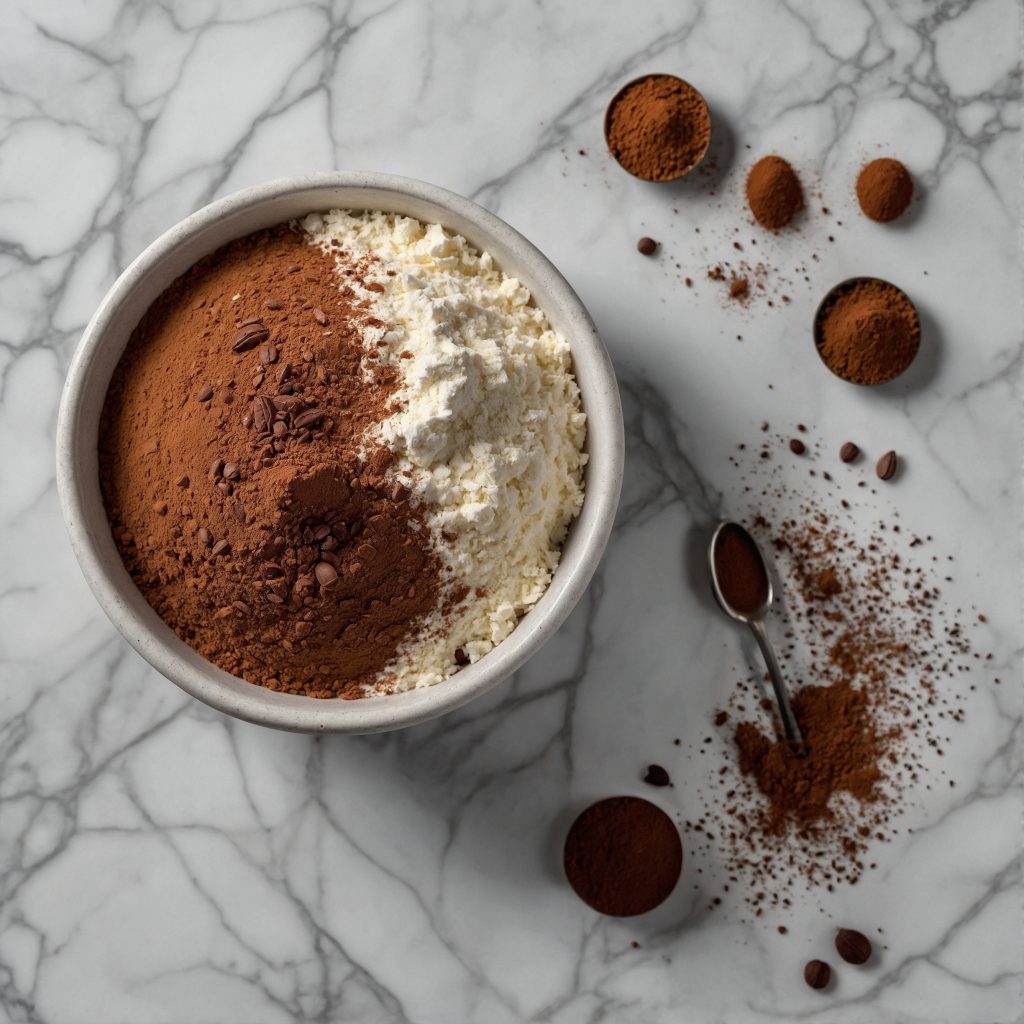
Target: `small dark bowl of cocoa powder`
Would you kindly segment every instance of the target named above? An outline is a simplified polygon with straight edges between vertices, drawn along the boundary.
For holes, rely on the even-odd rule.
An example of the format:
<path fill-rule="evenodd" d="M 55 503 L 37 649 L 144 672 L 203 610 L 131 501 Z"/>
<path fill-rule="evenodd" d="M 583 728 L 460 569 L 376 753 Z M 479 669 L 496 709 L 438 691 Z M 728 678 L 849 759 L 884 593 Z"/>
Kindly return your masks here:
<path fill-rule="evenodd" d="M 818 307 L 813 320 L 813 335 L 816 349 L 821 360 L 832 373 L 850 383 L 871 386 L 890 382 L 909 368 L 918 353 L 921 339 L 921 325 L 918 310 L 905 292 L 890 282 L 874 277 L 855 277 L 844 280 L 829 290 Z"/>
<path fill-rule="evenodd" d="M 707 103 L 699 91 L 682 79 L 670 74 L 647 74 L 626 83 L 613 97 L 606 110 L 604 125 L 605 137 L 610 153 L 624 170 L 641 180 L 662 183 L 677 180 L 698 165 L 707 153 L 711 139 L 711 118 Z"/>

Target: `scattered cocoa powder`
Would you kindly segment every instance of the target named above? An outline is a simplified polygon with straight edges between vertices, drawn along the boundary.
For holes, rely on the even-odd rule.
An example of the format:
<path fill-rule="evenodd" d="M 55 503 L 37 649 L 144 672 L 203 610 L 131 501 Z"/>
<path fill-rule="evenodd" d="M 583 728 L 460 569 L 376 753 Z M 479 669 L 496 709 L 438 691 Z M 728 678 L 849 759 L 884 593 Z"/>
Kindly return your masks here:
<path fill-rule="evenodd" d="M 150 604 L 182 639 L 223 670 L 270 688 L 320 697 L 358 697 L 373 684 L 402 642 L 442 600 L 441 567 L 419 538 L 421 511 L 410 508 L 408 492 L 387 480 L 390 452 L 365 440 L 366 429 L 386 416 L 398 386 L 396 370 L 381 365 L 363 347 L 361 328 L 376 322 L 349 286 L 339 289 L 334 257 L 309 244 L 305 235 L 284 225 L 234 241 L 196 264 L 156 300 L 135 330 L 110 385 L 101 423 L 99 446 L 102 489 L 114 537 L 126 567 Z M 361 268 L 353 264 L 346 272 L 358 280 Z"/>
<path fill-rule="evenodd" d="M 700 93 L 686 82 L 672 75 L 648 75 L 628 84 L 613 100 L 606 114 L 605 129 L 607 143 L 614 158 L 630 173 L 645 180 L 663 182 L 677 178 L 688 171 L 702 159 L 710 143 L 711 121 L 707 105 Z"/>
<path fill-rule="evenodd" d="M 941 761 L 953 726 L 964 719 L 968 689 L 959 682 L 977 663 L 958 613 L 942 605 L 937 557 L 926 555 L 931 538 L 905 533 L 896 513 L 867 531 L 846 526 L 850 502 L 842 496 L 843 482 L 823 478 L 818 493 L 798 498 L 781 472 L 752 452 L 733 462 L 746 479 L 751 531 L 764 549 L 770 549 L 786 598 L 772 629 L 787 639 L 778 647 L 808 750 L 801 759 L 780 738 L 760 667 L 742 680 L 716 718 L 718 744 L 703 744 L 695 754 L 716 756 L 701 795 L 703 810 L 685 822 L 689 852 L 708 876 L 713 869 L 726 890 L 742 882 L 742 896 L 757 917 L 768 907 L 787 908 L 798 889 L 853 884 L 876 864 L 876 849 L 901 831 L 901 808 L 917 787 L 932 787 L 942 776 Z"/>
<path fill-rule="evenodd" d="M 833 289 L 819 310 L 815 325 L 815 338 L 820 356 L 832 372 L 852 383 L 874 385 L 890 381 L 907 369 L 917 355 L 921 337 L 920 321 L 916 308 L 903 291 L 888 282 L 873 278 L 856 278 Z"/>
<path fill-rule="evenodd" d="M 746 194 L 751 211 L 759 224 L 770 230 L 778 230 L 788 225 L 804 204 L 803 194 L 799 179 L 790 164 L 779 156 L 769 155 L 758 160 L 750 170 L 746 183 Z"/>
<path fill-rule="evenodd" d="M 896 219 L 906 210 L 913 196 L 913 181 L 905 166 L 899 161 L 889 158 L 880 158 L 870 162 L 863 167 L 856 182 L 856 192 L 859 204 L 865 215 L 874 221 L 885 223 Z"/>

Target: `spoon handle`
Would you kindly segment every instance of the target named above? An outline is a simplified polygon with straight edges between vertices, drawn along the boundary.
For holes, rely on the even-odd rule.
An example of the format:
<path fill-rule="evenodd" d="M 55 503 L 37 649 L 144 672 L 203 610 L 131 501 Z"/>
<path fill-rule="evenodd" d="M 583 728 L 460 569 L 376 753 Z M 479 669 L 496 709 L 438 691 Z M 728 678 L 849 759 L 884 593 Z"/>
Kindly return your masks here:
<path fill-rule="evenodd" d="M 801 733 L 791 708 L 787 689 L 764 623 L 763 619 L 756 619 L 748 623 L 756 639 L 767 667 L 782 721 L 785 738 L 790 741 L 802 746 L 803 742 Z"/>

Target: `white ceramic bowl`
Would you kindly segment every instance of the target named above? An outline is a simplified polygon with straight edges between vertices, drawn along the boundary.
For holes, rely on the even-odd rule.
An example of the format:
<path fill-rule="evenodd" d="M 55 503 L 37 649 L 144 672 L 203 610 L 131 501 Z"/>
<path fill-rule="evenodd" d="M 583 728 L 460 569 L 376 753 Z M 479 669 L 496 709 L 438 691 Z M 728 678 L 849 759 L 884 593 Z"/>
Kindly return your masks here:
<path fill-rule="evenodd" d="M 562 276 L 532 244 L 497 217 L 461 196 L 416 180 L 375 173 L 325 173 L 279 180 L 239 191 L 194 213 L 153 242 L 122 274 L 104 298 L 85 331 L 72 362 L 63 392 L 57 431 L 57 477 L 62 508 L 71 543 L 89 585 L 110 620 L 149 663 L 191 695 L 228 714 L 255 723 L 289 730 L 364 733 L 405 727 L 451 711 L 501 682 L 541 648 L 577 603 L 595 571 L 609 537 L 620 491 L 624 455 L 623 426 L 617 386 L 609 357 L 583 304 Z M 507 638 L 483 658 L 437 686 L 354 701 L 318 699 L 277 692 L 244 681 L 217 668 L 181 641 L 150 607 L 124 568 L 110 531 L 99 488 L 97 447 L 99 418 L 109 382 L 134 327 L 154 299 L 197 260 L 233 238 L 312 212 L 338 208 L 389 210 L 445 226 L 492 253 L 502 270 L 523 280 L 556 329 L 569 341 L 588 425 L 585 497 L 582 513 L 572 525 L 550 588 Z"/>

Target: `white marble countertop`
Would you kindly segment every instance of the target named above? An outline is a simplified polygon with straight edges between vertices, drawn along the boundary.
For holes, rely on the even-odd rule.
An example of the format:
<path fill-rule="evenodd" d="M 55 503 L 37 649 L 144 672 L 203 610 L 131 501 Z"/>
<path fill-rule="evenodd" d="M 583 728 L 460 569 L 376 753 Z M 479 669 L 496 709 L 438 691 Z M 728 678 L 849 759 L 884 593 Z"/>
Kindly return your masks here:
<path fill-rule="evenodd" d="M 1013 0 L 943 4 L 717 0 L 612 4 L 465 2 L 454 4 L 174 0 L 162 4 L 9 0 L 0 12 L 0 842 L 0 1019 L 37 1022 L 484 1022 L 1008 1022 L 1022 1015 L 1021 742 L 1018 369 L 1021 351 L 1019 25 Z M 158 233 L 211 198 L 278 175 L 328 168 L 375 169 L 421 177 L 476 198 L 529 236 L 560 267 L 590 307 L 618 366 L 627 421 L 628 466 L 619 525 L 597 580 L 558 638 L 514 679 L 452 717 L 398 735 L 320 739 L 274 733 L 227 719 L 189 699 L 147 667 L 100 614 L 69 552 L 58 509 L 52 455 L 59 388 L 80 331 L 112 279 Z M 600 918 L 577 901 L 558 874 L 558 837 L 568 810 L 606 793 L 644 793 L 685 818 L 703 782 L 693 754 L 749 651 L 681 567 L 684 543 L 718 514 L 746 513 L 743 478 L 728 459 L 767 420 L 784 433 L 803 421 L 828 450 L 852 434 L 871 452 L 895 446 L 905 458 L 900 480 L 853 504 L 854 529 L 893 512 L 957 561 L 947 606 L 984 609 L 989 620 L 971 636 L 988 653 L 948 753 L 957 788 L 921 786 L 908 797 L 916 830 L 888 845 L 862 883 L 755 921 L 730 904 L 705 912 L 710 883 L 688 862 L 673 906 L 628 922 Z M 622 173 L 604 153 L 602 108 L 621 82 L 649 70 L 678 72 L 705 91 L 715 115 L 720 174 L 669 187 L 646 186 Z M 874 393 L 831 379 L 809 350 L 808 321 L 825 287 L 855 272 L 900 282 L 923 309 L 927 352 L 905 382 Z M 744 171 L 756 154 L 786 154 L 832 214 L 813 211 L 799 232 L 761 242 L 792 303 L 731 305 L 706 270 L 754 232 L 740 201 Z M 909 164 L 923 196 L 908 221 L 884 230 L 856 213 L 850 185 L 864 158 L 893 153 Z M 869 971 L 847 971 L 827 997 L 802 985 L 802 962 L 825 948 L 836 922 L 884 927 L 888 947 Z M 676 788 L 654 792 L 639 781 L 648 760 L 670 768 Z M 662 241 L 656 262 L 635 253 L 642 233 Z"/>

